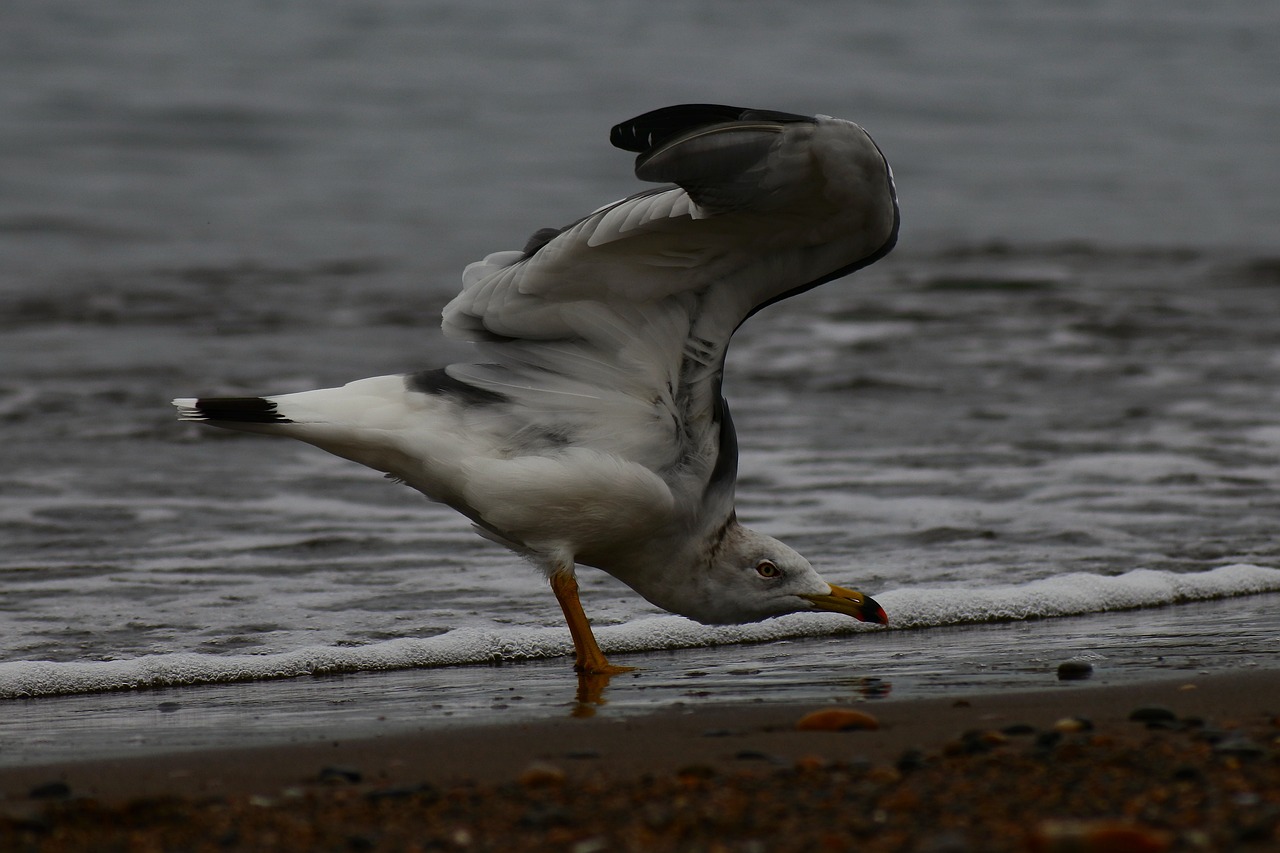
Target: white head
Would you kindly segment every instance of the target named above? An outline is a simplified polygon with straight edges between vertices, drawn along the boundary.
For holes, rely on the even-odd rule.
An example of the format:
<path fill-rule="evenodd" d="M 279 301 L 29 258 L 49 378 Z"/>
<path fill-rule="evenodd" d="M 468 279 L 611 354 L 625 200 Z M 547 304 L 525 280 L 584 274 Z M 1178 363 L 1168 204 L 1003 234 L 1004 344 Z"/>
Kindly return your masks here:
<path fill-rule="evenodd" d="M 780 541 L 742 526 L 732 518 L 690 565 L 667 567 L 661 590 L 635 589 L 660 607 L 706 624 L 732 624 L 752 622 L 789 613 L 826 611 L 842 613 L 863 621 L 887 624 L 887 618 L 882 608 L 870 596 L 833 585 L 823 580 L 804 557 Z"/>

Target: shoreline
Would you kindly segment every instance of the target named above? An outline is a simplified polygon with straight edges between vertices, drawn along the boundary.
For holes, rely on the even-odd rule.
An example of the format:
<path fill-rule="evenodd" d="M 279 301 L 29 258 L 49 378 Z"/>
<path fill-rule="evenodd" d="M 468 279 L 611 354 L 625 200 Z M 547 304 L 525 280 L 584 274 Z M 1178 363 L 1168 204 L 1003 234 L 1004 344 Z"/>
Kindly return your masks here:
<path fill-rule="evenodd" d="M 531 798 L 571 799 L 580 806 L 530 835 L 517 819 L 509 831 L 546 840 L 544 829 L 580 826 L 582 838 L 609 838 L 611 823 L 595 826 L 589 801 L 577 802 L 585 789 L 598 798 L 640 796 L 646 786 L 705 789 L 733 799 L 752 778 L 774 789 L 804 776 L 812 790 L 802 803 L 822 803 L 855 780 L 879 799 L 896 796 L 911 799 L 921 833 L 950 825 L 942 805 L 973 799 L 989 812 L 994 790 L 1003 811 L 1017 806 L 1026 818 L 1020 847 L 973 847 L 957 835 L 955 850 L 1024 849 L 1053 819 L 1085 822 L 1068 832 L 1104 831 L 1090 822 L 1121 821 L 1120 830 L 1145 832 L 1152 846 L 1113 849 L 1180 849 L 1187 839 L 1212 838 L 1241 821 L 1268 843 L 1280 842 L 1280 670 L 1253 669 L 1121 685 L 1075 682 L 1050 689 L 824 704 L 691 705 L 638 715 L 469 724 L 319 743 L 205 750 L 0 769 L 0 841 L 51 838 L 59 827 L 92 835 L 125 814 L 137 815 L 149 832 L 180 831 L 148 811 L 163 801 L 183 814 L 182 826 L 245 809 L 264 819 L 269 815 L 356 836 L 375 832 L 375 850 L 392 825 L 432 833 L 440 802 L 476 801 L 472 819 L 458 811 L 455 829 L 476 840 L 486 835 L 485 821 Z M 1100 799 L 1096 816 L 1060 806 L 1040 786 L 1053 784 L 1053 775 L 1033 774 L 1037 784 L 1020 789 L 1020 780 L 1047 761 L 1069 769 L 1060 782 L 1086 788 L 1117 772 L 1126 791 L 1178 793 L 1182 787 L 1203 794 L 1204 810 L 1180 801 L 1175 816 Z M 797 731 L 798 719 L 825 706 L 866 712 L 879 723 L 874 731 Z M 364 824 L 366 811 L 388 801 L 421 806 L 378 819 L 376 832 Z M 946 789 L 927 795 L 913 788 L 933 773 Z M 310 849 L 267 845 L 256 836 L 241 849 Z M 1131 712 L 1154 708 L 1151 721 L 1132 721 Z M 1222 808 L 1246 813 L 1226 818 Z"/>

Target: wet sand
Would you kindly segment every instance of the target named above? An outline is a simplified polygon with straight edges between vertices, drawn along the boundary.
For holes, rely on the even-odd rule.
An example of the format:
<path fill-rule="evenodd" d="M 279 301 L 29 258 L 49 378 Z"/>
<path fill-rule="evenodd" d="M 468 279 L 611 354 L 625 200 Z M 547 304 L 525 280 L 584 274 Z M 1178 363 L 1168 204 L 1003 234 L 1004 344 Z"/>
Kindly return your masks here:
<path fill-rule="evenodd" d="M 563 849 L 584 852 L 622 849 L 987 851 L 992 850 L 1266 850 L 1280 847 L 1280 670 L 1254 670 L 1121 686 L 1063 682 L 1050 690 L 836 705 L 872 714 L 876 729 L 801 732 L 796 723 L 819 707 L 781 704 L 674 709 L 642 716 L 566 718 L 514 724 L 456 725 L 424 731 L 314 744 L 173 753 L 146 757 L 0 769 L 0 850 L 194 849 L 245 850 Z"/>

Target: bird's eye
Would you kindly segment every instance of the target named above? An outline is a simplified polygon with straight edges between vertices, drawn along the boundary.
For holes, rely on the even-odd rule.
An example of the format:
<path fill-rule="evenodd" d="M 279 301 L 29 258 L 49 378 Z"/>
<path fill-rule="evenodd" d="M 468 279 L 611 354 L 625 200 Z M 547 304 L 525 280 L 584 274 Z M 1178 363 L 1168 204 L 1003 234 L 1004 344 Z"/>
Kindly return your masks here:
<path fill-rule="evenodd" d="M 770 579 L 780 577 L 782 573 L 778 566 L 773 562 L 767 559 L 759 562 L 756 567 L 757 572 L 762 578 Z"/>

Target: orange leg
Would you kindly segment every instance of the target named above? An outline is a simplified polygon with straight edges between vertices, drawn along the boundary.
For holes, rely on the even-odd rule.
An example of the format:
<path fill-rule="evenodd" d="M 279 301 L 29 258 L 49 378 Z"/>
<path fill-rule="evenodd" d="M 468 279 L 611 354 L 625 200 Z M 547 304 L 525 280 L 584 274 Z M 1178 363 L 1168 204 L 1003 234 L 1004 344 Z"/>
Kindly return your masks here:
<path fill-rule="evenodd" d="M 575 671 L 587 674 L 611 674 L 630 671 L 635 668 L 610 664 L 596 642 L 578 596 L 578 585 L 573 574 L 569 572 L 557 572 L 551 575 L 550 584 L 564 614 L 576 651 Z"/>

